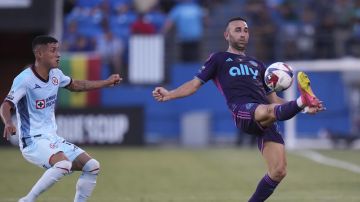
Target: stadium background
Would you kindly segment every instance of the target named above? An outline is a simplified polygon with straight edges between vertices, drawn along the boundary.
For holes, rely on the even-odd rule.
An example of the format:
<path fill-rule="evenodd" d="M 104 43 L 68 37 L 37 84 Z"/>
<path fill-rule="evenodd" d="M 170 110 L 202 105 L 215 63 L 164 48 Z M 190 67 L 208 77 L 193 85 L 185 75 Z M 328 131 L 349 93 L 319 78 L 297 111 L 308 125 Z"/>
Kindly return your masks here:
<path fill-rule="evenodd" d="M 94 154 L 98 154 L 105 166 L 120 168 L 126 163 L 124 171 L 135 175 L 154 176 L 138 184 L 133 182 L 126 191 L 119 193 L 128 197 L 128 201 L 232 201 L 250 194 L 252 189 L 241 184 L 234 185 L 243 188 L 243 192 L 228 195 L 211 193 L 212 188 L 227 192 L 220 187 L 231 176 L 225 176 L 217 186 L 204 187 L 197 193 L 192 191 L 193 197 L 170 190 L 167 195 L 161 192 L 152 196 L 158 188 L 168 190 L 160 184 L 154 185 L 154 189 L 143 189 L 143 195 L 131 192 L 131 188 L 140 189 L 144 185 L 165 176 L 174 181 L 181 181 L 177 176 L 180 172 L 177 168 L 186 165 L 186 175 L 217 181 L 210 176 L 228 172 L 235 175 L 236 171 L 218 167 L 218 173 L 206 173 L 199 176 L 197 172 L 202 172 L 201 165 L 197 165 L 196 158 L 206 167 L 215 166 L 214 161 L 244 170 L 243 166 L 233 163 L 240 159 L 259 158 L 259 162 L 245 162 L 257 168 L 248 178 L 242 176 L 237 177 L 255 184 L 255 178 L 263 172 L 260 158 L 254 149 L 247 150 L 217 149 L 238 146 L 248 147 L 252 140 L 237 131 L 233 124 L 232 118 L 225 105 L 225 101 L 212 83 L 206 84 L 198 93 L 188 98 L 160 104 L 153 100 L 151 92 L 154 87 L 160 85 L 173 88 L 193 77 L 211 52 L 225 50 L 226 44 L 222 36 L 225 22 L 232 16 L 242 16 L 248 20 L 251 36 L 248 53 L 269 64 L 278 60 L 300 65 L 293 69 L 306 69 L 312 79 L 315 92 L 325 103 L 327 110 L 316 116 L 299 115 L 294 123 L 296 140 L 305 139 L 305 144 L 296 144 L 297 148 L 356 149 L 360 148 L 358 139 L 360 135 L 360 76 L 358 72 L 360 41 L 360 0 L 321 0 L 317 1 L 265 0 L 204 0 L 192 1 L 201 6 L 204 26 L 199 42 L 200 46 L 199 57 L 188 61 L 181 60 L 178 33 L 175 27 L 165 34 L 162 29 L 173 8 L 181 4 L 182 0 L 108 0 L 14 0 L 0 2 L 0 68 L 1 82 L 0 99 L 4 99 L 15 76 L 28 64 L 32 64 L 31 40 L 38 34 L 50 34 L 60 39 L 63 44 L 61 67 L 63 71 L 76 79 L 105 79 L 115 68 L 104 62 L 97 46 L 105 31 L 109 31 L 122 42 L 120 72 L 126 81 L 118 87 L 85 93 L 72 93 L 62 90 L 58 98 L 57 120 L 60 134 L 70 141 L 83 145 L 115 145 L 109 149 L 89 148 Z M 333 186 L 316 191 L 330 198 L 296 193 L 284 189 L 285 196 L 278 195 L 275 201 L 341 201 L 346 194 L 348 201 L 358 201 L 360 195 L 353 189 L 359 185 L 358 174 L 349 173 L 331 168 L 325 172 L 323 167 L 306 162 L 297 155 L 290 153 L 290 161 L 296 165 L 314 166 L 315 171 L 332 173 L 317 180 L 309 190 L 318 189 L 327 178 Z M 2 167 L 9 173 L 16 166 L 25 167 L 26 162 L 20 158 L 20 153 L 5 140 L 1 140 L 3 159 L 17 159 Z M 321 153 L 359 165 L 357 151 L 326 150 Z M 134 32 L 131 25 L 144 15 L 145 35 Z M 97 201 L 121 201 L 115 196 L 106 197 L 108 190 L 100 188 Z M 2 201 L 11 201 L 20 194 L 9 189 L 0 195 L 6 196 Z M 141 172 L 149 169 L 173 169 L 174 174 L 160 172 L 147 175 Z M 183 186 L 197 187 L 196 182 L 186 182 L 190 184 L 175 184 L 175 189 L 182 190 Z M 300 174 L 289 180 L 289 184 L 298 182 L 307 177 Z M 120 174 L 118 181 L 131 182 L 125 174 Z M 2 174 L 0 178 L 10 186 L 12 181 Z M 340 184 L 347 188 L 340 189 L 337 185 L 339 175 L 343 177 Z M 76 32 L 72 33 L 70 27 L 75 21 L 77 25 Z M 201 151 L 183 149 L 188 148 L 211 148 Z M 118 162 L 113 162 L 108 156 L 117 155 Z M 142 146 L 129 150 L 123 145 Z M 176 148 L 155 150 L 170 145 Z M 175 158 L 186 159 L 182 162 L 173 162 Z M 17 139 L 13 136 L 11 143 L 16 146 Z M 159 167 L 146 167 L 154 164 L 162 165 Z M 132 170 L 131 165 L 140 168 L 144 169 Z M 134 163 L 138 157 L 143 163 Z M 336 66 L 327 68 L 327 63 Z M 41 172 L 34 169 L 27 172 Z M 65 181 L 64 190 L 69 183 Z"/>
<path fill-rule="evenodd" d="M 153 144 L 165 143 L 178 144 L 188 140 L 187 132 L 189 128 L 198 129 L 199 137 L 194 144 L 229 143 L 236 141 L 237 132 L 232 123 L 232 119 L 224 105 L 224 101 L 213 85 L 207 84 L 194 97 L 168 103 L 158 104 L 150 97 L 153 86 L 162 85 L 172 88 L 193 77 L 209 54 L 226 48 L 226 43 L 223 39 L 222 34 L 226 20 L 233 16 L 241 15 L 247 19 L 252 30 L 248 54 L 253 55 L 269 64 L 276 61 L 308 61 L 321 60 L 340 61 L 345 59 L 358 57 L 359 39 L 359 1 L 353 1 L 315 1 L 305 1 L 301 2 L 291 1 L 195 1 L 205 12 L 192 18 L 196 19 L 204 15 L 204 25 L 200 40 L 200 57 L 185 62 L 179 57 L 177 29 L 173 27 L 170 32 L 163 34 L 162 29 L 173 8 L 183 1 L 137 1 L 119 0 L 103 1 L 97 0 L 85 1 L 24 1 L 14 1 L 14 5 L 18 2 L 19 8 L 14 7 L 10 8 L 12 3 L 3 3 L 1 11 L 1 65 L 2 85 L 0 97 L 4 98 L 15 75 L 19 73 L 24 66 L 33 62 L 33 58 L 30 48 L 30 39 L 39 34 L 52 34 L 63 41 L 63 49 L 61 65 L 64 72 L 77 79 L 102 79 L 107 77 L 112 70 L 102 59 L 97 47 L 104 32 L 108 30 L 123 43 L 123 50 L 120 54 L 122 61 L 120 72 L 125 79 L 125 83 L 119 87 L 86 93 L 70 93 L 64 90 L 59 95 L 59 108 L 129 108 L 133 107 L 142 109 L 142 122 L 132 123 L 143 129 L 143 141 L 138 143 Z M 309 72 L 318 96 L 325 101 L 328 110 L 315 118 L 300 115 L 296 124 L 296 137 L 317 138 L 327 135 L 355 137 L 359 130 L 359 83 L 355 72 L 346 72 L 339 65 L 339 71 Z M 142 36 L 152 45 L 132 45 L 130 40 L 140 36 L 134 32 L 132 26 L 143 13 L 144 21 L 154 27 L 154 31 Z M 74 32 L 70 27 L 74 23 L 78 25 Z M 74 41 L 84 41 L 82 46 Z"/>

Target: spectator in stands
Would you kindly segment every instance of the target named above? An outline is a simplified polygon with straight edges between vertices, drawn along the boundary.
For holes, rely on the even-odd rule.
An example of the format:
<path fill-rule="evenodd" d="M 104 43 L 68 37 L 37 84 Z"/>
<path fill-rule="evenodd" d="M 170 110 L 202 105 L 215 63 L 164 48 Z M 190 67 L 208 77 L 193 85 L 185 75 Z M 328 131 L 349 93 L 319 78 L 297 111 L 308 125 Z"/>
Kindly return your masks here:
<path fill-rule="evenodd" d="M 314 49 L 315 47 L 315 40 L 314 42 L 315 34 L 315 25 L 316 23 L 315 18 L 315 14 L 312 8 L 308 7 L 303 10 L 300 15 L 301 19 L 298 29 L 299 31 L 297 42 L 298 55 L 297 58 L 302 59 L 311 59 L 314 57 L 315 53 Z"/>
<path fill-rule="evenodd" d="M 76 42 L 77 36 L 79 35 L 78 32 L 77 23 L 74 19 L 73 21 L 71 21 L 67 24 L 66 25 L 64 30 L 63 39 L 63 43 L 61 48 L 65 51 L 69 51 L 70 47 L 74 45 Z"/>
<path fill-rule="evenodd" d="M 250 20 L 249 22 L 253 28 L 252 31 L 253 37 L 251 37 L 252 49 L 251 49 L 255 56 L 265 62 L 273 62 L 275 56 L 274 53 L 276 33 L 276 26 L 274 22 L 270 13 L 269 9 L 266 4 L 264 0 L 248 0 L 246 4 L 246 14 Z"/>
<path fill-rule="evenodd" d="M 320 22 L 318 26 L 316 28 L 315 42 L 316 56 L 318 58 L 334 58 L 335 56 L 335 45 L 334 41 L 335 41 L 334 35 L 335 27 L 335 18 L 333 15 L 333 13 L 329 12 L 322 17 L 320 18 Z"/>
<path fill-rule="evenodd" d="M 76 39 L 76 43 L 70 46 L 68 51 L 73 52 L 87 52 L 94 51 L 95 49 L 94 41 L 87 37 L 82 35 L 78 35 Z"/>
<path fill-rule="evenodd" d="M 99 38 L 98 37 L 96 50 L 101 56 L 103 64 L 105 64 L 109 66 L 111 71 L 111 73 L 122 73 L 122 59 L 124 51 L 124 46 L 123 42 L 112 33 L 108 26 L 104 26 L 104 34 L 100 37 Z"/>
<path fill-rule="evenodd" d="M 299 30 L 299 17 L 296 9 L 297 7 L 296 3 L 288 0 L 280 4 L 278 8 L 278 24 L 279 28 L 277 38 L 277 42 L 278 46 L 277 47 L 278 59 L 282 60 L 286 59 L 288 60 L 296 58 L 297 54 L 296 44 L 298 38 Z"/>
<path fill-rule="evenodd" d="M 66 30 L 63 37 L 63 45 L 62 49 L 65 51 L 74 52 L 79 52 L 94 51 L 95 47 L 94 45 L 94 41 L 89 38 L 78 33 L 77 25 L 77 21 L 71 21 L 68 25 L 65 30 Z"/>
<path fill-rule="evenodd" d="M 114 5 L 118 5 L 115 8 L 115 12 L 112 16 L 111 14 L 109 20 L 109 25 L 111 30 L 116 37 L 124 41 L 128 41 L 128 40 L 130 36 L 130 27 L 132 23 L 136 20 L 136 13 L 133 11 L 131 6 L 125 2 L 118 2 L 118 3 Z"/>
<path fill-rule="evenodd" d="M 167 20 L 163 28 L 163 32 L 164 34 L 168 33 L 175 23 L 176 29 L 176 35 L 180 48 L 181 60 L 187 62 L 191 62 L 200 60 L 200 48 L 201 40 L 203 36 L 204 22 L 204 17 L 206 17 L 206 13 L 202 7 L 192 0 L 180 0 L 180 2 L 171 10 Z"/>
<path fill-rule="evenodd" d="M 131 25 L 131 33 L 134 34 L 144 34 L 146 35 L 151 34 L 155 34 L 156 32 L 156 30 L 155 25 L 154 25 L 145 18 L 144 14 L 140 13 L 138 16 L 137 20 Z"/>
<path fill-rule="evenodd" d="M 350 0 L 335 0 L 333 7 L 336 22 L 335 33 L 335 47 L 336 55 L 337 57 L 341 57 L 345 55 L 346 54 L 345 49 L 345 45 L 346 41 L 350 38 L 352 29 L 353 8 L 352 1 Z"/>
<path fill-rule="evenodd" d="M 347 54 L 352 56 L 356 56 L 359 57 L 360 55 L 360 0 L 356 0 L 355 3 L 353 13 L 353 17 L 352 22 L 353 22 L 351 35 L 347 42 L 346 41 L 347 49 Z"/>

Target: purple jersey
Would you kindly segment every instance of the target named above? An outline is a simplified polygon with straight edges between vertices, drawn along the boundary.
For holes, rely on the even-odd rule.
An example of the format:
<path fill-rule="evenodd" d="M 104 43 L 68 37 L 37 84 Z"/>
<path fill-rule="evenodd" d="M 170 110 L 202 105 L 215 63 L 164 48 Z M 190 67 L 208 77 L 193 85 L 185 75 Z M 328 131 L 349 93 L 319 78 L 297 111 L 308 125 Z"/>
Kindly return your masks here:
<path fill-rule="evenodd" d="M 212 79 L 217 87 L 225 97 L 229 107 L 233 104 L 258 103 L 259 104 L 270 104 L 266 96 L 266 95 L 272 91 L 268 88 L 264 82 L 264 75 L 266 68 L 263 63 L 253 58 L 247 56 L 239 55 L 227 52 L 219 52 L 211 55 L 199 72 L 196 76 L 199 79 L 204 83 Z"/>

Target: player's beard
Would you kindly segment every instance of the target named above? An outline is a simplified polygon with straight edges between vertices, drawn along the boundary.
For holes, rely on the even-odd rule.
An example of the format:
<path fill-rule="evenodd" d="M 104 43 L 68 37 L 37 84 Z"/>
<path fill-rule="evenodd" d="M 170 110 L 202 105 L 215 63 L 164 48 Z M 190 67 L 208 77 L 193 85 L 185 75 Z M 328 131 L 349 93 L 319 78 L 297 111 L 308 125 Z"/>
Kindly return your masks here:
<path fill-rule="evenodd" d="M 231 44 L 232 47 L 237 50 L 242 52 L 245 51 L 247 43 L 243 42 L 235 42 Z"/>
<path fill-rule="evenodd" d="M 237 39 L 231 35 L 230 36 L 229 41 L 232 48 L 241 52 L 244 52 L 246 48 L 248 42 L 244 39 L 246 38 L 240 38 L 243 40 Z"/>

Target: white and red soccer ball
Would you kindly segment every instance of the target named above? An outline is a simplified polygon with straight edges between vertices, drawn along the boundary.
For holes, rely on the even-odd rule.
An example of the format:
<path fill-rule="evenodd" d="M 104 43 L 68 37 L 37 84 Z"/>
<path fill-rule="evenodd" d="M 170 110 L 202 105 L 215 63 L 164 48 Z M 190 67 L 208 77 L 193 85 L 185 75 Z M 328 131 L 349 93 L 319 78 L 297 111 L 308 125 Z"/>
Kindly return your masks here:
<path fill-rule="evenodd" d="M 293 77 L 294 73 L 292 67 L 289 65 L 285 63 L 281 62 L 277 62 L 272 64 L 266 69 L 264 77 L 266 85 L 271 89 L 277 92 L 283 91 L 289 88 L 291 85 L 293 81 Z"/>

